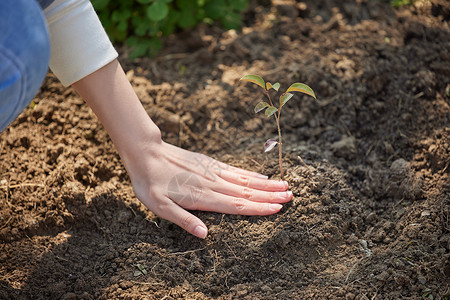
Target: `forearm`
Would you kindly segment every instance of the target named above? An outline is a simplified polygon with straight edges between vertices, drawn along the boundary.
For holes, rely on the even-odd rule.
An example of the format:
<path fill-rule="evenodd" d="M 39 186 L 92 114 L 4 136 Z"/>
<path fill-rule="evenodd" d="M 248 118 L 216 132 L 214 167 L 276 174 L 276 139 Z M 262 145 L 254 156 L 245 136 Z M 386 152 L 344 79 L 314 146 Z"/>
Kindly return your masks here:
<path fill-rule="evenodd" d="M 74 83 L 73 87 L 81 96 L 92 109 L 110 136 L 126 166 L 132 157 L 139 155 L 138 151 L 150 150 L 161 142 L 161 134 L 159 129 L 149 117 L 139 100 L 118 61 L 115 60 L 102 68 Z"/>

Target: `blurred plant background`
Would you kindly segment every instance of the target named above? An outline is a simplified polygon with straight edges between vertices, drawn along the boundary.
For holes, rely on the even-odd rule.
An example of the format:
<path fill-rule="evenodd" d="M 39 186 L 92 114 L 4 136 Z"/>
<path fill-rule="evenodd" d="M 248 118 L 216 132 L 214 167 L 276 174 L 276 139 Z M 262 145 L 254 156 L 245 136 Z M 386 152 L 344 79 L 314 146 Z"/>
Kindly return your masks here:
<path fill-rule="evenodd" d="M 169 35 L 179 30 L 185 30 L 203 22 L 208 24 L 212 24 L 217 21 L 226 29 L 238 29 L 241 25 L 241 14 L 247 7 L 249 0 L 93 0 L 91 1 L 99 16 L 104 27 L 113 43 L 123 43 L 131 48 L 130 58 L 134 58 L 154 54 L 161 49 L 162 45 L 161 37 Z"/>
<path fill-rule="evenodd" d="M 212 24 L 217 23 L 225 29 L 240 29 L 242 21 L 242 13 L 249 7 L 250 0 L 90 0 L 99 15 L 101 21 L 113 43 L 126 44 L 131 50 L 129 55 L 131 59 L 139 57 L 152 55 L 158 52 L 162 46 L 162 37 L 194 27 L 200 23 Z M 398 7 L 411 5 L 418 0 L 382 0 L 394 7 Z M 271 0 L 257 1 L 266 5 L 276 4 L 284 1 Z M 309 0 L 305 3 L 314 1 Z"/>

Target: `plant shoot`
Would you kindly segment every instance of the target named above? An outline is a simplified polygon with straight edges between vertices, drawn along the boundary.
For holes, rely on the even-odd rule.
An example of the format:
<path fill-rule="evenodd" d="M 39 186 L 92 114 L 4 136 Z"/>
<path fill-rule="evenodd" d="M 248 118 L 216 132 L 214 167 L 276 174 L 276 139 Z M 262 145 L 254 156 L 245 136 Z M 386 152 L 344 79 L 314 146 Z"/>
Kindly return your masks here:
<path fill-rule="evenodd" d="M 300 92 L 311 96 L 317 100 L 314 92 L 308 85 L 301 83 L 293 83 L 279 98 L 279 102 L 277 106 L 274 105 L 269 92 L 272 89 L 278 92 L 280 85 L 279 83 L 272 84 L 269 82 L 265 82 L 260 76 L 254 75 L 246 75 L 239 80 L 253 83 L 263 88 L 265 92 L 269 102 L 262 101 L 257 104 L 254 109 L 255 113 L 265 110 L 265 116 L 268 117 L 274 115 L 278 131 L 278 141 L 273 138 L 267 140 L 264 145 L 264 151 L 267 152 L 271 151 L 276 145 L 279 145 L 279 163 L 281 180 L 283 179 L 282 154 L 282 138 L 280 124 L 280 119 L 282 107 L 295 95 L 290 92 Z"/>

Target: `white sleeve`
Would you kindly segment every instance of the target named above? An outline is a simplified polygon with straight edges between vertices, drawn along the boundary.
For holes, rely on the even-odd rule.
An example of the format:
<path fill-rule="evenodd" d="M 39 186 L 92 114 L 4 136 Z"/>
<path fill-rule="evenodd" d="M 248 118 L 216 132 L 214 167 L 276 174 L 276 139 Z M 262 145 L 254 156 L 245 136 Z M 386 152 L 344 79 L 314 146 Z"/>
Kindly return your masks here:
<path fill-rule="evenodd" d="M 118 56 L 89 0 L 56 0 L 48 7 L 44 11 L 49 29 L 51 48 L 50 67 L 54 74 L 57 76 L 64 86 L 70 85 L 88 75 L 96 71 L 112 61 Z"/>

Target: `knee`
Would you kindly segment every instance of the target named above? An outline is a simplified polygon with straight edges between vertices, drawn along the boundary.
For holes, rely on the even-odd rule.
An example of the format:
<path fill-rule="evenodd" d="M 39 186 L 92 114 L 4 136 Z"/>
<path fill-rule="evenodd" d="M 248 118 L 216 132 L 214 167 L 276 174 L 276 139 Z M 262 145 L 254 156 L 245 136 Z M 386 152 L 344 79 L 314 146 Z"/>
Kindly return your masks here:
<path fill-rule="evenodd" d="M 38 4 L 33 1 L 21 0 L 0 0 L 0 24 L 2 29 L 0 36 L 0 131 L 15 119 L 28 104 L 35 95 L 39 88 L 47 72 L 50 54 L 50 46 L 48 33 L 43 14 Z"/>
<path fill-rule="evenodd" d="M 40 7 L 35 1 L 21 0 L 12 1 L 18 6 L 18 15 L 16 20 L 22 24 L 13 27 L 11 26 L 14 33 L 9 47 L 23 65 L 28 79 L 34 81 L 36 77 L 42 81 L 47 71 L 50 58 L 50 43 L 48 31 L 44 15 Z"/>

